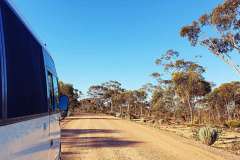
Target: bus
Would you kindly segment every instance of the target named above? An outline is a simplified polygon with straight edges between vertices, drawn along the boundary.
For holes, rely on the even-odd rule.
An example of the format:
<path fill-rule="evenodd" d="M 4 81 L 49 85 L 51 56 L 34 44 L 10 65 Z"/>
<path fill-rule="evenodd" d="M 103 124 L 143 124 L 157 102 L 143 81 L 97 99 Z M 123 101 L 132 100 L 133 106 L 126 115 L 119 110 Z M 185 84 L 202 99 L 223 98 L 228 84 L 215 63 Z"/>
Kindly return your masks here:
<path fill-rule="evenodd" d="M 60 127 L 61 111 L 66 113 L 68 106 L 68 97 L 64 96 L 59 96 L 58 85 L 58 78 L 53 59 L 47 50 L 45 45 L 40 42 L 15 10 L 7 0 L 0 0 L 0 70 L 1 74 L 0 85 L 0 105 L 0 160 L 55 160 L 61 158 L 61 144 L 60 137 L 61 131 Z"/>

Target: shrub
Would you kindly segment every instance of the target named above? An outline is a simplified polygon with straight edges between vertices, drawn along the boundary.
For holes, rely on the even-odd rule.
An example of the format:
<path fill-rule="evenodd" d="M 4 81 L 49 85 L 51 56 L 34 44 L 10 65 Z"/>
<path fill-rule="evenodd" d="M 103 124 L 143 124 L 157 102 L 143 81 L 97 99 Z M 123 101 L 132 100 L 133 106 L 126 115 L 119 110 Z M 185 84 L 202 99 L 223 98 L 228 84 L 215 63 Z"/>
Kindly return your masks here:
<path fill-rule="evenodd" d="M 218 137 L 218 135 L 219 135 L 217 130 L 213 128 L 209 127 L 203 127 L 201 128 L 200 129 L 198 135 L 199 136 L 199 140 L 203 143 L 210 146 L 210 145 L 214 144 Z"/>
<path fill-rule="evenodd" d="M 238 120 L 230 120 L 226 122 L 225 125 L 230 128 L 236 128 L 240 127 L 240 121 Z"/>

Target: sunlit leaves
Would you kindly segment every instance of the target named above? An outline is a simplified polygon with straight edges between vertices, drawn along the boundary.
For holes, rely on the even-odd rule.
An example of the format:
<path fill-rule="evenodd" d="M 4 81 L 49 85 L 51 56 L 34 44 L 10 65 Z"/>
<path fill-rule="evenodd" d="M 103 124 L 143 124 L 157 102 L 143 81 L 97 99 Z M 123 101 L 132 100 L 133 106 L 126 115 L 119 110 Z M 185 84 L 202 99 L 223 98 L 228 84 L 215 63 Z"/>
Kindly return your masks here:
<path fill-rule="evenodd" d="M 207 25 L 211 23 L 211 18 L 210 20 L 211 17 L 207 14 L 205 14 L 201 16 L 198 21 L 199 21 L 199 22 L 202 26 Z"/>
<path fill-rule="evenodd" d="M 208 48 L 214 55 L 218 56 L 240 73 L 238 66 L 232 61 L 230 54 L 234 51 L 240 52 L 240 37 L 239 33 L 240 27 L 240 0 L 225 0 L 224 2 L 216 7 L 209 13 L 204 14 L 196 21 L 189 25 L 187 25 L 181 28 L 180 33 L 181 37 L 186 37 L 193 47 L 198 44 L 202 45 Z"/>
<path fill-rule="evenodd" d="M 237 19 L 239 4 L 240 6 L 240 1 L 238 0 L 226 0 L 223 4 L 219 5 L 212 11 L 211 16 L 211 23 L 216 26 L 216 28 L 220 31 L 224 31 L 230 28 Z"/>
<path fill-rule="evenodd" d="M 231 51 L 233 50 L 232 44 L 229 40 L 223 39 L 214 38 L 211 38 L 204 40 L 200 43 L 203 45 L 207 47 L 213 54 L 218 55 L 222 54 L 222 55 L 226 54 Z"/>
<path fill-rule="evenodd" d="M 160 58 L 156 59 L 155 64 L 160 65 L 165 65 L 163 64 L 167 61 L 169 61 L 178 57 L 179 57 L 179 52 L 178 52 L 174 50 L 171 49 L 169 50 L 165 53 L 160 56 Z"/>
<path fill-rule="evenodd" d="M 187 37 L 191 44 L 191 45 L 195 46 L 197 44 L 199 36 L 199 34 L 201 31 L 200 27 L 198 22 L 195 21 L 190 25 L 182 27 L 181 31 L 180 32 L 181 37 Z"/>

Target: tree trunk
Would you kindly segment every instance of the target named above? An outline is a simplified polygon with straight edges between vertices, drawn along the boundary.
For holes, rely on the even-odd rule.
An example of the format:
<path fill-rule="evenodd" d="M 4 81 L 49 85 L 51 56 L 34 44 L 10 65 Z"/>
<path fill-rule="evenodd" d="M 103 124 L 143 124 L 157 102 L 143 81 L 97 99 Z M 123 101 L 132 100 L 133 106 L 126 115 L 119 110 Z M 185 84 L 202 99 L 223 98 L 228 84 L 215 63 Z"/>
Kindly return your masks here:
<path fill-rule="evenodd" d="M 111 102 L 110 101 L 110 105 L 111 111 L 109 112 L 113 113 L 113 106 Z"/>
<path fill-rule="evenodd" d="M 221 115 L 220 111 L 218 107 L 216 107 L 216 109 L 217 111 L 219 124 L 221 124 Z"/>
<path fill-rule="evenodd" d="M 199 116 L 198 114 L 199 120 L 199 124 L 198 122 L 199 126 L 202 122 L 201 111 L 200 109 L 198 112 Z"/>
<path fill-rule="evenodd" d="M 211 121 L 211 110 L 209 108 L 208 114 L 208 118 L 209 122 L 208 122 L 210 125 Z"/>
<path fill-rule="evenodd" d="M 120 117 L 122 117 L 122 106 L 120 104 Z"/>
<path fill-rule="evenodd" d="M 188 100 L 188 104 L 190 112 L 190 116 L 191 124 L 193 124 L 194 117 L 194 113 L 192 105 L 189 98 L 188 98 L 187 102 Z"/>

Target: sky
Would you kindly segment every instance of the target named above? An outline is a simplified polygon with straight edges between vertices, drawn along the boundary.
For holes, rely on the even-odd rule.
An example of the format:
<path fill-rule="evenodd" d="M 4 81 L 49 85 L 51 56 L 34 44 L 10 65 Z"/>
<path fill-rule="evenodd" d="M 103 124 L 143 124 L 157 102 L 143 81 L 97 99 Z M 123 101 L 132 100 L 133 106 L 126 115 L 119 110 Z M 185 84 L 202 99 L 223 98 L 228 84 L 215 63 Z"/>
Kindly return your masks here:
<path fill-rule="evenodd" d="M 179 36 L 179 31 L 182 26 L 190 23 L 204 13 L 208 12 L 224 0 L 183 0 L 99 0 L 10 0 L 10 1 L 40 40 L 45 43 L 55 62 L 59 79 L 67 83 L 71 83 L 81 91 L 86 92 L 90 85 L 102 83 L 109 80 L 116 80 L 122 83 L 123 87 L 129 89 L 137 89 L 147 83 L 155 81 L 149 74 L 159 71 L 161 69 L 154 64 L 154 60 L 169 49 L 173 49 L 179 51 L 182 57 L 192 61 L 195 55 L 201 55 L 204 57 L 198 62 L 208 69 L 204 75 L 207 80 L 215 83 L 218 85 L 222 83 L 237 80 L 240 78 L 233 70 L 219 59 L 210 53 L 207 49 L 200 47 L 192 47 L 187 40 Z"/>

